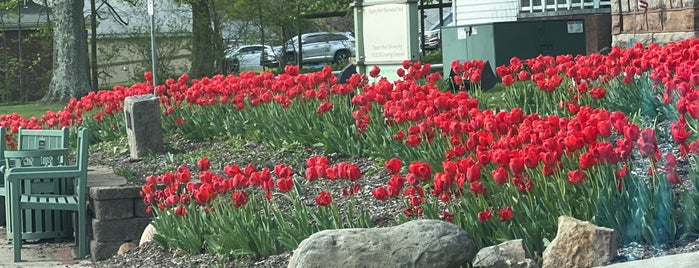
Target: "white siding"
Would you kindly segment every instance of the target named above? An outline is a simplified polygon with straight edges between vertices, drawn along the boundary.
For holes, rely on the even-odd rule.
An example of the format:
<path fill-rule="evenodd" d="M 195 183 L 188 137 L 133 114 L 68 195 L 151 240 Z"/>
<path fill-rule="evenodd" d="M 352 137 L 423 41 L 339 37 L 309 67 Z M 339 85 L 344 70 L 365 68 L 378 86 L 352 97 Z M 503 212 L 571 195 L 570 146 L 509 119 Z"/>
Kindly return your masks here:
<path fill-rule="evenodd" d="M 98 35 L 103 36 L 127 36 L 137 34 L 150 34 L 150 18 L 147 13 L 146 1 L 136 1 L 134 6 L 124 1 L 108 1 L 113 8 L 113 11 L 105 4 L 100 3 L 103 1 L 96 1 L 98 15 L 99 15 L 97 31 Z M 158 34 L 169 33 L 174 33 L 191 32 L 192 23 L 191 8 L 189 4 L 178 4 L 171 0 L 154 1 L 154 13 L 156 28 Z M 89 23 L 89 16 L 91 12 L 90 0 L 85 0 L 84 8 L 84 12 L 86 19 L 86 23 Z M 120 17 L 126 24 L 120 23 L 117 17 Z"/>
<path fill-rule="evenodd" d="M 516 21 L 519 10 L 519 0 L 454 0 L 453 5 L 455 13 L 455 19 L 456 25 L 470 25 L 496 22 L 511 21 Z"/>

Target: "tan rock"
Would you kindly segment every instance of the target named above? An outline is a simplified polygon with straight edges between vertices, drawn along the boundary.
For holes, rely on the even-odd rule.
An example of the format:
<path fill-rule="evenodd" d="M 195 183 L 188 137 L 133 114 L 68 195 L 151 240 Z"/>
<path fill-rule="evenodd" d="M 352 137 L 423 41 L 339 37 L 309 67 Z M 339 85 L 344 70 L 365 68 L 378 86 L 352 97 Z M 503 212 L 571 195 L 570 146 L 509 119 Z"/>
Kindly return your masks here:
<path fill-rule="evenodd" d="M 141 246 L 147 242 L 151 242 L 153 239 L 154 234 L 155 234 L 158 232 L 152 224 L 148 224 L 144 230 L 139 241 L 139 246 Z"/>
<path fill-rule="evenodd" d="M 586 221 L 581 221 L 571 217 L 561 215 L 558 219 L 558 228 L 556 236 L 543 253 L 543 268 L 580 267 L 590 267 L 603 265 L 611 261 L 616 254 L 617 244 L 614 230 L 609 228 L 600 227 Z"/>
<path fill-rule="evenodd" d="M 504 242 L 500 244 L 484 248 L 479 251 L 472 262 L 472 267 L 505 268 L 537 268 L 540 266 L 535 261 L 529 258 L 529 254 L 525 250 L 522 239 L 517 239 Z"/>
<path fill-rule="evenodd" d="M 118 250 L 117 253 L 118 256 L 121 256 L 130 251 L 138 247 L 135 243 L 128 242 L 121 245 Z"/>

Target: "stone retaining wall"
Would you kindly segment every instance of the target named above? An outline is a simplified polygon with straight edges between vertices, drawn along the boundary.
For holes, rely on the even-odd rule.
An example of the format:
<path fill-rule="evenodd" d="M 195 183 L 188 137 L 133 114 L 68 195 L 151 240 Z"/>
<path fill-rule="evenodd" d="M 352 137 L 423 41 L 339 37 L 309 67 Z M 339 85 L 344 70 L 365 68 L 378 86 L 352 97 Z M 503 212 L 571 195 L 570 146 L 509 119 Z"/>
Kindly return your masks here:
<path fill-rule="evenodd" d="M 649 4 L 647 11 L 636 7 L 635 1 L 612 1 L 612 25 L 613 45 L 625 47 L 632 45 L 633 41 L 640 42 L 646 45 L 653 43 L 665 44 L 666 43 L 699 36 L 699 0 L 646 0 Z"/>
<path fill-rule="evenodd" d="M 126 242 L 131 242 L 138 244 L 141 235 L 144 229 L 151 221 L 150 216 L 145 214 L 145 207 L 139 195 L 140 187 L 136 186 L 107 186 L 103 187 L 89 187 L 89 193 L 90 213 L 91 219 L 89 219 L 88 233 L 91 234 L 90 251 L 92 260 L 95 261 L 106 259 L 116 254 L 119 247 Z"/>

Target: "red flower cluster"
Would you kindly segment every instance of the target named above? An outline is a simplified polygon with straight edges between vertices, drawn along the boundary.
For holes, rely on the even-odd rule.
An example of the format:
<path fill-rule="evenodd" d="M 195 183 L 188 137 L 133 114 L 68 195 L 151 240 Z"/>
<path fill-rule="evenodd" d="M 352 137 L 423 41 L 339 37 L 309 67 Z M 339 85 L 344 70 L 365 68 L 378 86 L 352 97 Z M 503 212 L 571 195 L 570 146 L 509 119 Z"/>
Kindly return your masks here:
<path fill-rule="evenodd" d="M 162 210 L 172 208 L 176 209 L 175 215 L 183 215 L 187 212 L 184 207 L 189 204 L 192 199 L 207 212 L 213 210 L 210 203 L 220 195 L 231 194 L 231 202 L 234 207 L 240 207 L 246 205 L 249 200 L 248 196 L 253 188 L 257 187 L 264 192 L 264 196 L 269 199 L 276 183 L 269 169 L 265 168 L 259 170 L 252 164 L 242 169 L 237 165 L 229 165 L 224 167 L 225 177 L 209 171 L 210 163 L 208 158 L 203 158 L 198 161 L 199 172 L 197 181 L 192 181 L 192 175 L 186 165 L 180 166 L 175 173 L 167 172 L 158 176 L 149 176 L 146 180 L 146 184 L 141 187 L 140 195 L 146 205 L 156 207 Z M 277 178 L 276 184 L 282 193 L 287 192 L 293 189 L 292 169 L 283 164 L 277 164 L 274 171 Z"/>

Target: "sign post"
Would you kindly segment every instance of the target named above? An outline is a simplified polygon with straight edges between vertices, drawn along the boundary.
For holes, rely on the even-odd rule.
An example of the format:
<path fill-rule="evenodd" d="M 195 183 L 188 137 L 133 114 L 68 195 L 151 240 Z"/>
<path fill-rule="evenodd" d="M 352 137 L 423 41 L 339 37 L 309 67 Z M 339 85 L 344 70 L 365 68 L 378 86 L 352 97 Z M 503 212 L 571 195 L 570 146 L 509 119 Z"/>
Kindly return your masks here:
<path fill-rule="evenodd" d="M 155 88 L 158 84 L 157 80 L 157 76 L 156 53 L 155 32 L 154 9 L 154 0 L 147 0 L 147 11 L 150 18 L 150 25 L 151 47 L 152 64 L 153 86 L 153 94 L 155 97 L 156 93 Z"/>

